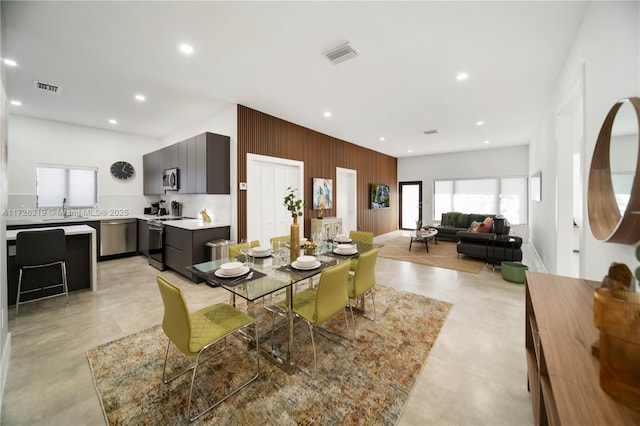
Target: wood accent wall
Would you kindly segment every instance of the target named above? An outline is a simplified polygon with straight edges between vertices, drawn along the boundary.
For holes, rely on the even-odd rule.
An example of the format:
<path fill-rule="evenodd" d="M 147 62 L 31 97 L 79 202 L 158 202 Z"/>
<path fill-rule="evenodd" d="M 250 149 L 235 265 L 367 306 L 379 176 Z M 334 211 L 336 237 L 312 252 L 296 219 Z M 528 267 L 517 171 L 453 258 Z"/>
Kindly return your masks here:
<path fill-rule="evenodd" d="M 238 182 L 246 182 L 247 163 L 245 155 L 249 153 L 295 160 L 304 162 L 305 183 L 304 192 L 308 205 L 304 212 L 304 229 L 307 234 L 311 228 L 309 219 L 317 217 L 317 212 L 312 209 L 311 198 L 313 177 L 334 179 L 334 193 L 341 190 L 336 187 L 336 167 L 352 169 L 357 171 L 357 215 L 358 229 L 380 235 L 398 229 L 398 208 L 397 159 L 393 157 L 329 136 L 238 104 L 238 109 L 237 158 Z M 369 190 L 372 183 L 389 185 L 391 207 L 384 209 L 370 209 Z M 246 214 L 247 203 L 246 191 L 238 191 L 238 238 L 245 238 L 247 233 Z M 334 201 L 334 209 L 324 211 L 324 217 L 336 216 Z"/>

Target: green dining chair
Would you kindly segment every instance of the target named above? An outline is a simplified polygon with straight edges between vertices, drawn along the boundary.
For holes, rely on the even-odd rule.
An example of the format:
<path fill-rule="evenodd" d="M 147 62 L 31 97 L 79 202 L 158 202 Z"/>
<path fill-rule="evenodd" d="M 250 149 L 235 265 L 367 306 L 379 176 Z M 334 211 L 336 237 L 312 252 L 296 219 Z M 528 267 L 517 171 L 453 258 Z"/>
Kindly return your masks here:
<path fill-rule="evenodd" d="M 362 307 L 364 307 L 367 295 L 371 297 L 373 308 L 373 316 L 372 320 L 376 320 L 375 301 L 374 295 L 375 293 L 375 268 L 378 256 L 379 248 L 374 248 L 360 255 L 358 259 L 357 267 L 354 274 L 348 277 L 348 289 L 349 305 L 358 298 L 362 298 Z"/>
<path fill-rule="evenodd" d="M 234 244 L 228 246 L 228 255 L 230 259 L 238 258 L 241 254 L 241 244 Z M 250 244 L 251 248 L 258 247 L 260 246 L 260 242 L 259 240 L 255 240 L 250 242 Z"/>
<path fill-rule="evenodd" d="M 370 232 L 358 231 L 352 230 L 349 234 L 350 239 L 355 242 L 361 242 L 369 244 L 373 244 L 373 239 L 374 235 Z M 351 267 L 350 269 L 353 273 L 356 270 L 358 262 L 358 258 L 353 258 L 351 261 Z"/>
<path fill-rule="evenodd" d="M 317 358 L 314 337 L 314 329 L 341 312 L 343 312 L 347 329 L 349 330 L 349 324 L 345 308 L 349 307 L 347 290 L 348 284 L 349 268 L 350 262 L 343 262 L 335 266 L 326 269 L 322 271 L 318 285 L 293 295 L 293 306 L 292 311 L 295 316 L 303 319 L 309 327 L 310 332 L 314 358 L 314 375 L 317 371 Z M 283 307 L 287 307 L 287 300 L 279 302 L 279 306 Z"/>
<path fill-rule="evenodd" d="M 158 275 L 157 282 L 164 305 L 164 314 L 162 327 L 169 340 L 167 347 L 163 369 L 163 382 L 166 384 L 192 370 L 187 411 L 190 421 L 194 421 L 255 380 L 259 374 L 259 360 L 258 345 L 255 345 L 255 374 L 246 381 L 232 390 L 202 411 L 196 414 L 191 413 L 193 391 L 197 368 L 203 363 L 221 353 L 226 349 L 226 337 L 245 328 L 253 326 L 256 342 L 258 342 L 258 336 L 254 318 L 225 303 L 219 303 L 190 313 L 180 288 L 173 285 Z M 192 366 L 169 379 L 166 378 L 166 369 L 169 349 L 172 342 L 184 354 L 191 357 L 195 356 L 195 361 Z M 200 359 L 203 353 L 220 341 L 224 342 L 223 348 L 203 360 Z"/>
<path fill-rule="evenodd" d="M 271 247 L 274 248 L 274 243 L 279 242 L 283 242 L 288 244 L 290 241 L 290 235 L 284 235 L 286 236 L 282 236 L 272 237 L 270 240 Z"/>

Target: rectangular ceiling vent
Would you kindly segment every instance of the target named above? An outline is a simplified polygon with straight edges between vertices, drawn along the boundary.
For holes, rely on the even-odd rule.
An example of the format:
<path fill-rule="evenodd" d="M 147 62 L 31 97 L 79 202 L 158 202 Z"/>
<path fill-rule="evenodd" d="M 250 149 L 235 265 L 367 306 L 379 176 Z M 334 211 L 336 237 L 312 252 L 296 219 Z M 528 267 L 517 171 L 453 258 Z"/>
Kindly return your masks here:
<path fill-rule="evenodd" d="M 37 89 L 57 94 L 61 92 L 61 87 L 58 85 L 52 84 L 39 81 L 35 80 L 37 81 L 34 81 L 34 87 Z"/>
<path fill-rule="evenodd" d="M 430 129 L 432 130 L 427 130 L 423 132 L 426 135 L 435 134 L 439 133 L 439 130 L 437 129 Z"/>
<path fill-rule="evenodd" d="M 352 58 L 353 58 L 359 55 L 347 42 L 329 51 L 324 54 L 333 64 L 338 64 Z"/>

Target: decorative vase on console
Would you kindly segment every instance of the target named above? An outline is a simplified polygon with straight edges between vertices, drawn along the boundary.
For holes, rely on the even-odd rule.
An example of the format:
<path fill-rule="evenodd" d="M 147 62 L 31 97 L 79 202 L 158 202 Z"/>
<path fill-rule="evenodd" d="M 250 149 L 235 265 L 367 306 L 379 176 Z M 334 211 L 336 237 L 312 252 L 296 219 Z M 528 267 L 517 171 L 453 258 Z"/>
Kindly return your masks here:
<path fill-rule="evenodd" d="M 290 228 L 290 261 L 293 262 L 300 256 L 300 230 L 298 222 L 298 217 L 303 215 L 303 207 L 307 205 L 300 199 L 295 200 L 295 192 L 298 189 L 293 189 L 290 187 L 286 189 L 289 193 L 284 198 L 284 205 L 291 214 L 293 221 Z"/>

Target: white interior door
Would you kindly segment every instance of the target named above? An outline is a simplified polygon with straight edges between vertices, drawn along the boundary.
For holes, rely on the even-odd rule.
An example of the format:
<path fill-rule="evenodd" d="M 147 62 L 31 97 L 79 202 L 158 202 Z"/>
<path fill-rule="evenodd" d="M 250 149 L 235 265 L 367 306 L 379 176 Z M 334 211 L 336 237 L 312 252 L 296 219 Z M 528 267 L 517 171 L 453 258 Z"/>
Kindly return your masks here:
<path fill-rule="evenodd" d="M 297 196 L 304 201 L 304 162 L 252 154 L 247 154 L 247 239 L 252 240 L 259 240 L 262 245 L 268 245 L 271 238 L 276 236 L 289 235 L 292 221 L 290 214 L 283 204 L 283 200 L 287 193 L 287 188 L 297 188 Z M 300 232 L 304 236 L 304 221 L 299 218 Z"/>
<path fill-rule="evenodd" d="M 582 189 L 583 185 L 581 168 L 583 143 L 583 80 L 581 71 L 575 83 L 564 104 L 558 112 L 556 126 L 557 173 L 556 181 L 556 257 L 555 274 L 576 277 L 580 277 L 582 268 L 580 260 L 580 254 L 583 204 Z"/>
<path fill-rule="evenodd" d="M 342 227 L 344 234 L 352 230 L 357 230 L 357 171 L 355 170 L 336 167 L 336 188 L 335 192 L 336 208 L 336 216 L 342 218 Z"/>

